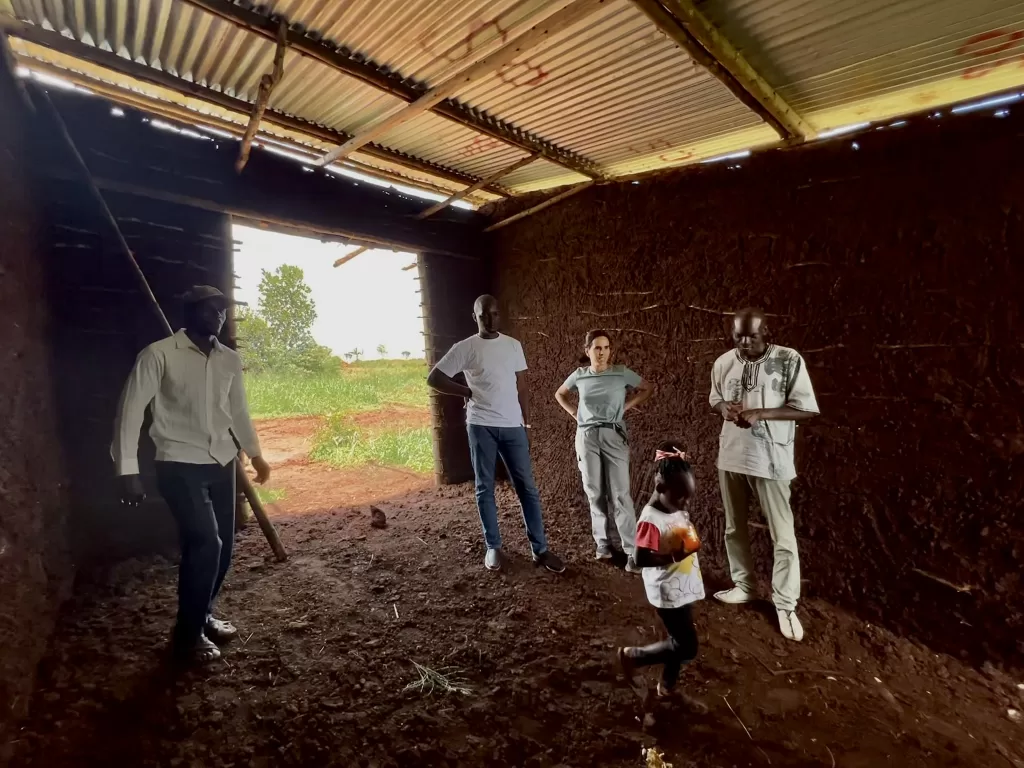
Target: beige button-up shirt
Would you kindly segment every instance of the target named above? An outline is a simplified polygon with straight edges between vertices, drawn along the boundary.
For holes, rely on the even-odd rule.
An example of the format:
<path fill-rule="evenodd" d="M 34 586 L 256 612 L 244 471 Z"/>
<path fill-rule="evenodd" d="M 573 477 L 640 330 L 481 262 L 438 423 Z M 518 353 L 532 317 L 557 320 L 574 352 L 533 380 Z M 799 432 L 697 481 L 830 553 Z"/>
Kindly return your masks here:
<path fill-rule="evenodd" d="M 138 445 L 146 408 L 151 405 L 153 418 L 150 435 L 156 445 L 156 460 L 192 464 L 228 464 L 238 454 L 234 438 L 250 458 L 261 455 L 259 442 L 249 415 L 243 381 L 241 360 L 237 353 L 214 340 L 210 356 L 205 355 L 181 329 L 173 336 L 150 345 L 140 353 L 122 394 L 111 451 L 118 475 L 139 474 Z"/>

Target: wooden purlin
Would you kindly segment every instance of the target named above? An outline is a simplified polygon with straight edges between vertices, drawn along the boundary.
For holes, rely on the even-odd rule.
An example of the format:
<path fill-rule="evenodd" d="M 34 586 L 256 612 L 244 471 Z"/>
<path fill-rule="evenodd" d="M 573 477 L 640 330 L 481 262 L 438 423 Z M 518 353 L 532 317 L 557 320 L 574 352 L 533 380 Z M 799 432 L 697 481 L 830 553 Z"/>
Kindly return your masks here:
<path fill-rule="evenodd" d="M 395 128 L 432 108 L 446 99 L 454 99 L 460 93 L 509 64 L 526 52 L 580 22 L 604 7 L 605 0 L 576 0 L 504 45 L 495 52 L 472 64 L 441 83 L 429 89 L 399 111 L 359 132 L 342 145 L 325 154 L 320 163 L 328 163 L 347 156 L 366 144 L 382 138 Z"/>
<path fill-rule="evenodd" d="M 586 190 L 594 185 L 595 181 L 588 181 L 573 186 L 564 191 L 522 211 L 487 227 L 482 231 L 490 232 L 504 227 L 558 203 L 568 198 Z"/>
<path fill-rule="evenodd" d="M 784 139 L 801 141 L 816 136 L 815 131 L 753 68 L 740 53 L 707 19 L 690 0 L 633 0 L 634 4 L 647 15 L 655 25 L 675 42 L 697 63 L 702 66 L 721 82 L 746 106 L 758 115 Z"/>
<path fill-rule="evenodd" d="M 0 27 L 10 35 L 135 79 L 174 91 L 207 103 L 245 115 L 251 114 L 252 104 L 207 87 L 193 83 L 149 66 L 132 61 L 105 50 L 73 40 L 55 32 L 0 16 Z M 480 179 L 453 169 L 408 156 L 404 153 L 376 145 L 370 144 L 360 149 L 362 153 L 393 164 L 460 184 L 473 184 Z M 350 135 L 269 109 L 264 112 L 263 121 L 333 144 L 345 143 Z M 484 191 L 504 197 L 510 196 L 508 191 L 496 185 L 489 185 Z"/>
<path fill-rule="evenodd" d="M 482 114 L 452 100 L 444 100 L 432 107 L 432 111 L 479 133 L 532 153 L 537 152 L 550 162 L 590 178 L 603 178 L 600 169 L 587 159 L 486 114 Z M 347 51 L 310 37 L 297 29 L 289 29 L 286 40 L 290 49 L 407 102 L 413 102 L 423 96 L 426 88 L 413 83 L 371 62 L 356 60 Z M 278 16 L 270 17 L 227 0 L 182 0 L 187 3 L 268 39 L 275 39 Z"/>
<path fill-rule="evenodd" d="M 418 220 L 426 219 L 451 205 L 453 203 L 463 199 L 490 183 L 496 182 L 501 178 L 527 165 L 537 159 L 540 155 L 534 154 L 521 159 L 473 185 L 453 194 L 446 199 L 431 206 L 416 216 Z"/>
<path fill-rule="evenodd" d="M 182 128 L 197 127 L 228 133 L 240 140 L 245 129 L 244 125 L 209 114 L 197 112 L 175 103 L 153 98 L 121 86 L 115 85 L 21 54 L 15 54 L 15 60 L 28 69 L 50 75 L 95 92 L 118 104 L 145 112 L 179 124 Z M 397 184 L 438 194 L 450 195 L 449 189 L 354 160 L 350 158 L 339 166 Z M 317 158 L 309 147 L 294 143 L 283 137 L 258 132 L 254 143 L 263 143 L 284 148 L 313 162 Z"/>

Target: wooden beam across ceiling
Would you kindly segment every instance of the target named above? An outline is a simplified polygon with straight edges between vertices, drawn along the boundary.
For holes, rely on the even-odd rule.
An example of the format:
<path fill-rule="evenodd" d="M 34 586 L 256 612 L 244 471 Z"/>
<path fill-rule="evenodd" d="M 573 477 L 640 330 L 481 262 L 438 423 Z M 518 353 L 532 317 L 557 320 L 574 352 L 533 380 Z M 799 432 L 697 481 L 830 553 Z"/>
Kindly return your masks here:
<path fill-rule="evenodd" d="M 323 156 L 321 163 L 325 164 L 345 157 L 370 142 L 381 139 L 390 131 L 448 99 L 453 99 L 472 85 L 502 69 L 526 52 L 585 19 L 605 6 L 606 0 L 576 0 L 571 4 L 535 25 L 491 54 L 467 67 L 438 85 L 429 89 L 401 110 L 359 132 L 343 144 Z M 587 173 L 592 179 L 594 173 Z"/>
<path fill-rule="evenodd" d="M 482 231 L 489 232 L 497 230 L 556 204 L 585 190 L 594 185 L 595 181 L 588 181 L 570 187 L 566 190 L 520 212 L 499 221 L 487 227 Z"/>
<path fill-rule="evenodd" d="M 229 134 L 236 139 L 243 140 L 245 126 L 209 114 L 196 112 L 176 103 L 158 100 L 131 90 L 21 54 L 15 54 L 16 62 L 33 72 L 45 74 L 71 83 L 101 95 L 115 103 L 172 121 L 182 128 L 199 127 Z M 337 167 L 343 168 L 391 182 L 397 185 L 417 188 L 437 194 L 451 194 L 446 188 L 418 180 L 414 180 L 400 174 L 349 159 Z M 306 159 L 312 164 L 317 159 L 310 148 L 271 134 L 259 132 L 253 142 L 286 150 Z"/>
<path fill-rule="evenodd" d="M 336 260 L 333 264 L 335 268 L 339 267 L 350 261 L 370 249 L 368 246 L 362 246 Z"/>
<path fill-rule="evenodd" d="M 191 82 L 146 65 L 132 61 L 105 50 L 65 37 L 59 33 L 0 16 L 0 26 L 10 35 L 79 59 L 119 74 L 174 91 L 219 107 L 249 116 L 253 107 L 251 103 L 210 88 Z M 401 152 L 372 144 L 361 148 L 361 153 L 393 164 L 460 184 L 474 185 L 479 179 L 453 169 L 409 156 Z M 333 144 L 341 144 L 349 139 L 350 135 L 267 108 L 263 115 L 263 121 Z M 508 191 L 496 185 L 490 185 L 484 190 L 508 198 Z"/>
<path fill-rule="evenodd" d="M 429 91 L 426 87 L 370 61 L 358 60 L 345 48 L 306 35 L 304 30 L 290 28 L 285 38 L 290 49 L 407 102 L 414 102 Z M 601 172 L 594 163 L 577 154 L 486 114 L 450 100 L 443 100 L 431 107 L 432 111 L 475 131 L 531 153 L 538 152 L 546 159 L 555 164 L 592 178 L 601 178 Z M 187 3 L 270 40 L 276 39 L 278 19 L 241 6 L 227 0 L 183 0 Z"/>
<path fill-rule="evenodd" d="M 451 205 L 453 203 L 463 199 L 474 192 L 489 184 L 497 181 L 501 178 L 527 165 L 537 159 L 539 155 L 535 154 L 521 159 L 473 185 L 453 194 L 446 199 L 431 206 L 420 213 L 415 217 L 419 220 L 426 219 Z"/>
<path fill-rule="evenodd" d="M 816 131 L 775 91 L 721 32 L 699 11 L 691 0 L 633 0 L 634 4 L 639 8 L 695 61 L 717 78 L 745 105 L 756 113 L 784 139 L 802 141 L 816 137 Z"/>

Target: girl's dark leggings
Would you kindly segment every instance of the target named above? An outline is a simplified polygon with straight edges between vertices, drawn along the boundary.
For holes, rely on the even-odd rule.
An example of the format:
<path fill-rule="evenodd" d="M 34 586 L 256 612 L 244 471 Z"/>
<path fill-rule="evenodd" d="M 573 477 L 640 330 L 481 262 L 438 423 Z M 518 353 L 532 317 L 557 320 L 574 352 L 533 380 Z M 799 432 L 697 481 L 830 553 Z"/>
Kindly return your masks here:
<path fill-rule="evenodd" d="M 658 608 L 657 612 L 669 635 L 667 639 L 647 646 L 631 648 L 630 655 L 636 666 L 640 667 L 660 664 L 664 665 L 662 681 L 665 688 L 672 689 L 675 685 L 682 667 L 696 658 L 698 650 L 698 639 L 692 616 L 692 606 L 688 604 L 679 608 Z"/>

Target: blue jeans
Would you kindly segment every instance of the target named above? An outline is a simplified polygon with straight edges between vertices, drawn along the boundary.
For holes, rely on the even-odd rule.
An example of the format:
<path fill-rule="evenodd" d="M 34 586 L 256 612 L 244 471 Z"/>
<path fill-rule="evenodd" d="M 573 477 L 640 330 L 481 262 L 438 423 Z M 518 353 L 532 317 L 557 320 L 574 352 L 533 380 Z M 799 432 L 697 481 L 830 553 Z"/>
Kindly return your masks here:
<path fill-rule="evenodd" d="M 170 508 L 178 527 L 181 552 L 178 593 L 179 601 L 177 621 L 174 632 L 174 643 L 181 650 L 189 649 L 195 644 L 211 614 L 212 606 L 231 564 L 235 521 L 235 461 L 223 467 L 217 464 L 191 464 L 157 461 L 155 467 L 159 491 Z"/>
<path fill-rule="evenodd" d="M 525 427 L 488 427 L 469 424 L 468 429 L 469 443 L 476 484 L 476 499 L 486 544 L 489 549 L 499 549 L 502 543 L 498 523 L 495 496 L 495 472 L 499 455 L 505 464 L 521 504 L 529 541 L 534 555 L 538 556 L 547 551 L 539 494 L 533 477 L 528 438 Z"/>

